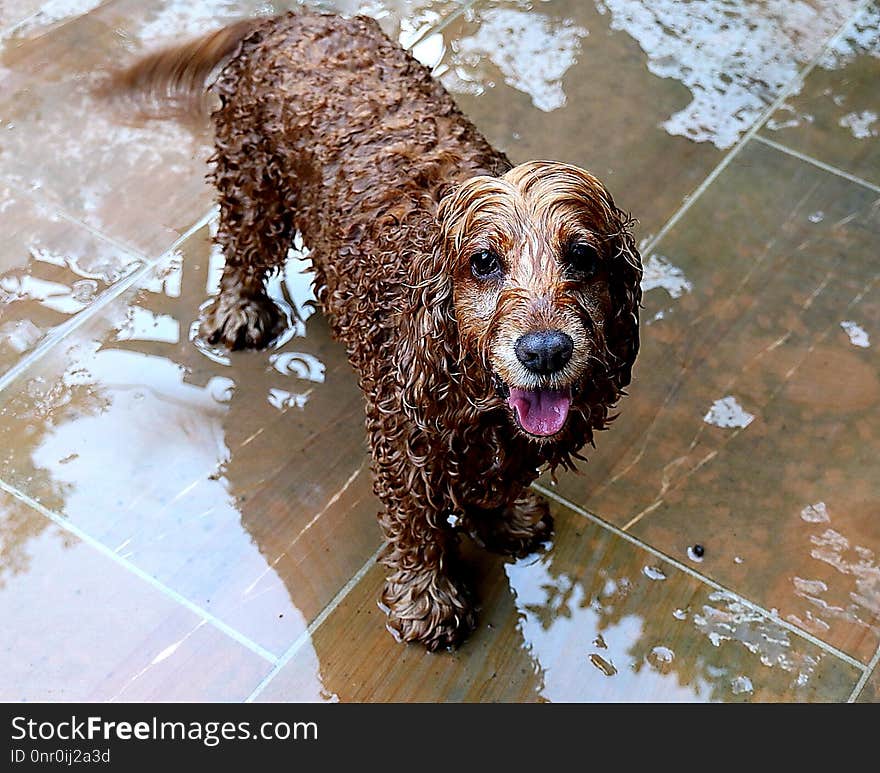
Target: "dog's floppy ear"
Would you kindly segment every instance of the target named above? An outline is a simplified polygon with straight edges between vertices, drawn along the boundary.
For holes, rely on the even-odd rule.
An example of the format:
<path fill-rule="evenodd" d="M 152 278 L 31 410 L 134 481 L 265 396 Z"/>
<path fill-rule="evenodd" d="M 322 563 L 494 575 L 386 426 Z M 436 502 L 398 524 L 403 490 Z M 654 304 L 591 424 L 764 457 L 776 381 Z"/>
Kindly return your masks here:
<path fill-rule="evenodd" d="M 642 273 L 641 258 L 631 231 L 634 221 L 625 213 L 617 208 L 608 196 L 614 228 L 609 236 L 610 241 L 611 269 L 610 291 L 613 305 L 611 322 L 607 334 L 608 349 L 614 359 L 609 363 L 611 379 L 619 391 L 630 383 L 633 364 L 639 351 L 639 311 L 642 295 L 641 285 Z"/>
<path fill-rule="evenodd" d="M 443 411 L 443 404 L 449 392 L 450 382 L 457 370 L 458 351 L 453 301 L 453 283 L 439 239 L 433 248 L 415 256 L 412 266 L 409 306 L 400 317 L 402 335 L 395 357 L 398 381 L 401 386 L 404 413 L 424 430 L 436 425 L 437 418 Z"/>

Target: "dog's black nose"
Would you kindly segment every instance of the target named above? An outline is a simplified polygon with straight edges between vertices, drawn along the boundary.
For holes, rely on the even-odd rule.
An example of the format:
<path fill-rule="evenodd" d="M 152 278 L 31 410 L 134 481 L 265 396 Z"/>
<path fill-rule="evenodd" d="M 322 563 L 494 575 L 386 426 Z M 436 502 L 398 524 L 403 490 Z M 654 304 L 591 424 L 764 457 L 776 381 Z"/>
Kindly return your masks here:
<path fill-rule="evenodd" d="M 570 336 L 560 330 L 549 330 L 529 333 L 521 337 L 515 345 L 515 350 L 518 360 L 531 372 L 541 375 L 549 375 L 562 369 L 570 359 L 573 351 L 573 342 Z"/>

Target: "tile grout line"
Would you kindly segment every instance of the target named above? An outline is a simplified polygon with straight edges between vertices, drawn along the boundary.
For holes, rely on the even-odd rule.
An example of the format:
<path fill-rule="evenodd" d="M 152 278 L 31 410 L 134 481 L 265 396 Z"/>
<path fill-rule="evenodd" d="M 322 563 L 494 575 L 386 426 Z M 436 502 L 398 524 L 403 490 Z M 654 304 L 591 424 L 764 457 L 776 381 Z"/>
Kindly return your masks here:
<path fill-rule="evenodd" d="M 169 599 L 182 606 L 229 637 L 265 660 L 273 664 L 277 662 L 278 656 L 263 647 L 164 583 L 119 555 L 105 544 L 67 519 L 59 515 L 5 481 L 0 480 L 0 489 L 50 520 L 62 529 L 72 534 L 80 540 L 135 576 L 144 581 Z"/>
<path fill-rule="evenodd" d="M 671 216 L 657 234 L 647 241 L 642 252 L 649 254 L 657 247 L 659 243 L 689 210 L 711 184 L 727 167 L 751 139 L 755 138 L 769 117 L 795 92 L 795 88 L 801 86 L 829 48 L 840 40 L 849 29 L 854 19 L 861 14 L 872 0 L 864 0 L 856 9 L 827 40 L 811 61 L 806 64 L 761 114 L 735 145 L 688 197 L 675 213 Z"/>
<path fill-rule="evenodd" d="M 753 139 L 759 142 L 798 159 L 815 166 L 818 168 L 854 183 L 867 188 L 873 192 L 880 193 L 880 185 L 876 185 L 861 178 L 782 144 L 758 134 L 756 134 Z"/>
<path fill-rule="evenodd" d="M 298 653 L 305 644 L 310 641 L 314 633 L 335 610 L 375 564 L 384 546 L 384 543 L 371 555 L 357 572 L 350 578 L 306 629 L 277 661 L 272 669 L 258 684 L 243 703 L 252 703 L 259 696 L 281 671 Z"/>
<path fill-rule="evenodd" d="M 880 662 L 880 646 L 877 651 L 869 663 L 866 667 L 864 672 L 854 688 L 847 701 L 848 703 L 852 703 L 856 702 L 872 673 L 877 669 Z"/>
<path fill-rule="evenodd" d="M 705 584 L 734 598 L 800 638 L 804 639 L 826 652 L 835 656 L 864 673 L 866 665 L 855 658 L 798 627 L 738 593 L 722 585 L 716 581 L 623 530 L 537 483 L 533 483 L 532 488 L 549 498 L 632 544 Z"/>
<path fill-rule="evenodd" d="M 20 360 L 0 377 L 0 393 L 4 390 L 34 364 L 40 360 L 51 350 L 84 324 L 96 317 L 98 313 L 121 296 L 158 266 L 165 259 L 178 250 L 183 243 L 215 217 L 216 207 L 212 207 L 207 213 L 200 218 L 172 243 L 170 247 L 155 259 L 144 258 L 145 264 L 111 286 L 103 293 L 89 307 L 56 328 L 54 333 L 50 334 L 32 351 Z"/>

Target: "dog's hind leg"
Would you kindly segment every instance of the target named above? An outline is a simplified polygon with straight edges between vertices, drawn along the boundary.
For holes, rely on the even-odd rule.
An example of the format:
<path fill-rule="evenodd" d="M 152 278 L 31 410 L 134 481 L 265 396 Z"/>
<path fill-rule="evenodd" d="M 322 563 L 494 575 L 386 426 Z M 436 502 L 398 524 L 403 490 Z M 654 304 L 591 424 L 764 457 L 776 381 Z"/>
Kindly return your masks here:
<path fill-rule="evenodd" d="M 284 264 L 293 236 L 293 208 L 281 193 L 286 189 L 279 177 L 282 170 L 262 141 L 254 138 L 255 132 L 239 115 L 225 118 L 221 109 L 215 116 L 217 138 L 213 177 L 218 193 L 220 210 L 219 227 L 216 240 L 223 250 L 227 262 L 220 282 L 220 292 L 205 312 L 200 328 L 201 335 L 211 344 L 222 344 L 231 349 L 264 347 L 280 332 L 284 322 L 282 314 L 267 294 L 265 286 L 267 275 Z"/>

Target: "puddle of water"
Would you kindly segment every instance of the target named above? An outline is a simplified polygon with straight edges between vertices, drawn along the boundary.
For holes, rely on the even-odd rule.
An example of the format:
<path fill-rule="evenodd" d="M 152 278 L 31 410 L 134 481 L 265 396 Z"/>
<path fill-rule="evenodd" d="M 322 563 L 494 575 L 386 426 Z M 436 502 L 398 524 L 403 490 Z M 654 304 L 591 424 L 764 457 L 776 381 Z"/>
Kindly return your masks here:
<path fill-rule="evenodd" d="M 579 577 L 558 570 L 553 552 L 538 562 L 519 561 L 505 567 L 519 614 L 518 628 L 540 678 L 540 694 L 552 701 L 589 700 L 627 700 L 636 695 L 663 700 L 716 700 L 761 693 L 758 677 L 796 689 L 808 689 L 823 657 L 819 651 L 807 651 L 784 630 L 727 593 L 700 590 L 694 598 L 690 579 L 674 571 L 665 584 L 655 582 L 656 572 L 667 578 L 667 572 L 659 567 L 636 567 L 631 560 L 621 566 L 621 556 L 607 552 L 592 570 L 596 575 Z M 584 654 L 586 668 L 578 668 L 569 655 L 580 646 Z M 676 607 L 673 599 L 685 597 L 695 603 L 696 613 L 690 614 L 689 605 Z M 657 603 L 668 608 L 672 614 L 658 614 Z"/>
<path fill-rule="evenodd" d="M 867 55 L 876 58 L 880 58 L 880 8 L 874 3 L 869 3 L 857 14 L 846 33 L 830 45 L 819 61 L 819 66 L 827 70 L 839 70 L 852 63 L 858 56 Z"/>
<path fill-rule="evenodd" d="M 90 305 L 100 293 L 142 265 L 140 258 L 108 243 L 79 226 L 62 218 L 49 207 L 0 185 L 0 224 L 6 237 L 0 257 L 0 371 L 11 365 L 24 353 L 32 349 L 54 328 Z"/>
<path fill-rule="evenodd" d="M 309 323 L 313 300 L 302 244 L 271 291 L 298 321 L 285 339 L 267 352 L 227 354 L 224 364 L 204 355 L 187 337 L 210 282 L 210 230 L 206 228 L 137 288 L 115 301 L 3 394 L 0 406 L 0 436 L 4 437 L 0 476 L 108 545 L 125 545 L 120 555 L 210 610 L 272 651 L 282 651 L 374 549 L 378 537 L 368 475 L 357 476 L 357 490 L 344 494 L 350 472 L 364 466 L 362 402 L 342 348 L 332 343 L 322 318 Z M 328 577 L 299 586 L 311 550 L 323 553 L 327 527 L 346 543 L 327 567 Z M 43 296 L 54 290 L 43 285 Z"/>

